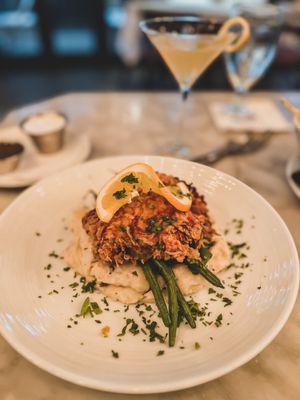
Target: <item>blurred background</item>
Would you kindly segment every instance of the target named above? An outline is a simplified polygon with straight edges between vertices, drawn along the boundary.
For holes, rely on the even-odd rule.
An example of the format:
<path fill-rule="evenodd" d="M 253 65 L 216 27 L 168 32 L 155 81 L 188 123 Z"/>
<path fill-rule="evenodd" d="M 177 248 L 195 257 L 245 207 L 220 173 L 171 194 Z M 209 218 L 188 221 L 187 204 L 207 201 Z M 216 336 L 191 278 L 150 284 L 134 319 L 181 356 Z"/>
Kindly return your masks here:
<path fill-rule="evenodd" d="M 177 90 L 177 85 L 155 50 L 138 29 L 138 21 L 146 17 L 182 14 L 226 17 L 235 1 L 228 0 L 0 0 L 0 112 L 30 102 L 71 91 L 104 91 Z M 281 6 L 284 20 L 275 61 L 264 77 L 255 86 L 256 90 L 300 90 L 300 0 L 285 2 L 272 1 Z M 208 69 L 193 89 L 218 90 L 232 90 L 227 80 L 222 57 Z M 249 3 L 266 3 L 262 0 L 253 0 Z M 239 0 L 245 3 L 250 0 Z"/>

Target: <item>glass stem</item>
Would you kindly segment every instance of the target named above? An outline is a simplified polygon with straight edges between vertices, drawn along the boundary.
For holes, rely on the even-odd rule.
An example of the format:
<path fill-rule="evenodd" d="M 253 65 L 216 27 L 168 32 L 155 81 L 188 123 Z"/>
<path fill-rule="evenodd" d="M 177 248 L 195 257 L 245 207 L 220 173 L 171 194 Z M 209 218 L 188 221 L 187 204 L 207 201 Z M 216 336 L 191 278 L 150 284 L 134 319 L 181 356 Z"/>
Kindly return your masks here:
<path fill-rule="evenodd" d="M 170 140 L 169 144 L 166 149 L 166 153 L 170 155 L 175 156 L 182 158 L 186 158 L 189 154 L 189 150 L 184 141 L 186 135 L 185 126 L 185 119 L 187 100 L 190 90 L 180 88 L 181 97 L 176 97 L 174 113 L 174 118 L 172 122 L 172 128 L 174 128 L 170 130 Z"/>
<path fill-rule="evenodd" d="M 181 89 L 181 96 L 178 113 L 177 125 L 175 128 L 176 136 L 176 140 L 177 146 L 176 155 L 180 157 L 187 157 L 189 153 L 189 151 L 188 147 L 184 144 L 184 139 L 186 135 L 185 128 L 185 123 L 186 111 L 187 101 L 190 90 L 191 89 Z"/>
<path fill-rule="evenodd" d="M 184 103 L 187 99 L 190 91 L 190 89 L 182 89 L 181 92 L 181 96 Z"/>

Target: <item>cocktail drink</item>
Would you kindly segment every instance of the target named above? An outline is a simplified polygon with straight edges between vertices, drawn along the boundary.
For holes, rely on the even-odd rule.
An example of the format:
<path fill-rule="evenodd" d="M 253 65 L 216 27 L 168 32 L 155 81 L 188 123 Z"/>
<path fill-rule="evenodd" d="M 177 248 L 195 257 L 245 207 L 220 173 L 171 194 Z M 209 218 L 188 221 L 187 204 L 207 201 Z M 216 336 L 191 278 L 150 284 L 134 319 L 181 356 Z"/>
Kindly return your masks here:
<path fill-rule="evenodd" d="M 245 43 L 249 36 L 249 27 L 247 21 L 240 17 L 235 17 L 228 20 L 224 23 L 217 21 L 207 20 L 196 17 L 164 17 L 145 20 L 140 23 L 141 28 L 158 51 L 169 68 L 178 83 L 183 99 L 185 100 L 194 83 L 207 68 L 222 52 L 227 51 L 232 52 L 237 50 Z M 173 147 L 179 155 L 182 153 L 182 146 L 177 143 Z"/>
<path fill-rule="evenodd" d="M 197 79 L 206 69 L 226 48 L 234 39 L 234 34 L 230 32 L 226 35 L 219 36 L 215 35 L 204 34 L 200 35 L 167 35 L 165 34 L 149 35 L 149 38 L 159 52 L 179 84 L 180 89 L 183 93 L 188 92 Z"/>

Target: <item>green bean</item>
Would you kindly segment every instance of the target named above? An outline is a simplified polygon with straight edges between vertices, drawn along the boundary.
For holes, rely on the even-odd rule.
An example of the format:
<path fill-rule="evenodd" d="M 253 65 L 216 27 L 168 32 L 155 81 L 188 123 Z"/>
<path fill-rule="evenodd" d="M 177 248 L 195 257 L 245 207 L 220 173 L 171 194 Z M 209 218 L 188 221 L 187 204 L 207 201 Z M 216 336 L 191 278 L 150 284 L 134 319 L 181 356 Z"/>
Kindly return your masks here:
<path fill-rule="evenodd" d="M 178 319 L 179 308 L 177 298 L 177 292 L 176 283 L 174 278 L 165 263 L 157 260 L 154 260 L 155 265 L 157 266 L 159 271 L 163 277 L 166 283 L 168 294 L 169 308 L 169 312 L 171 320 L 171 324 L 169 327 L 169 347 L 173 347 L 175 344 L 177 327 Z"/>
<path fill-rule="evenodd" d="M 196 323 L 194 319 L 191 311 L 189 306 L 182 293 L 176 281 L 175 275 L 172 268 L 170 268 L 170 272 L 172 275 L 174 279 L 176 286 L 177 292 L 177 296 L 178 302 L 182 309 L 182 311 L 185 317 L 191 328 L 196 328 Z"/>
<path fill-rule="evenodd" d="M 186 260 L 186 262 L 192 273 L 196 274 L 200 274 L 209 282 L 215 286 L 220 288 L 224 288 L 224 287 L 222 283 L 218 277 L 214 274 L 199 261 L 195 260 Z"/>
<path fill-rule="evenodd" d="M 165 326 L 168 327 L 171 325 L 171 320 L 165 301 L 163 297 L 162 290 L 159 285 L 150 265 L 150 264 L 146 263 L 145 264 L 141 264 L 144 274 L 146 278 L 153 293 L 156 304 L 161 315 L 161 317 Z"/>

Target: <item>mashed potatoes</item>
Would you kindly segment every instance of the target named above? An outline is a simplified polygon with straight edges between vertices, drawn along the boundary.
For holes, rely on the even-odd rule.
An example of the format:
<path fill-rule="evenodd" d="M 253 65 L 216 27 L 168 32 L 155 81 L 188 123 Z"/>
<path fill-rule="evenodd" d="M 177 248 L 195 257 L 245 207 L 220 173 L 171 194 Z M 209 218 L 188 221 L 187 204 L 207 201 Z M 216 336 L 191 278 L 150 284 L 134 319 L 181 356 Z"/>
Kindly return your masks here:
<path fill-rule="evenodd" d="M 92 250 L 92 245 L 90 239 L 82 227 L 81 220 L 87 209 L 80 209 L 75 212 L 70 225 L 74 237 L 72 242 L 64 253 L 64 258 L 67 264 L 80 274 L 88 279 L 96 279 L 98 284 L 97 287 L 101 293 L 116 301 L 128 304 L 139 302 L 153 302 L 154 300 L 147 281 L 140 266 L 131 264 L 123 264 L 116 267 L 112 267 L 99 261 L 94 261 Z M 179 286 L 183 294 L 188 295 L 195 293 L 203 286 L 208 285 L 207 281 L 199 275 L 194 275 L 184 264 L 177 264 L 173 269 Z M 214 239 L 215 245 L 211 248 L 212 256 L 207 265 L 210 270 L 217 274 L 228 266 L 230 258 L 230 253 L 226 241 L 220 236 L 215 235 Z M 161 278 L 160 283 L 163 288 L 164 283 Z"/>

